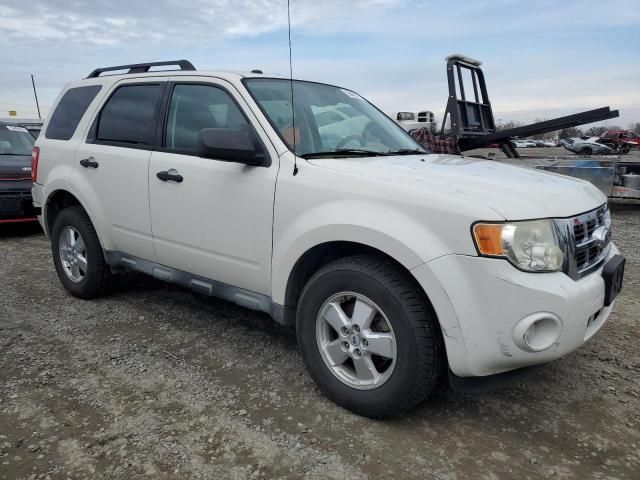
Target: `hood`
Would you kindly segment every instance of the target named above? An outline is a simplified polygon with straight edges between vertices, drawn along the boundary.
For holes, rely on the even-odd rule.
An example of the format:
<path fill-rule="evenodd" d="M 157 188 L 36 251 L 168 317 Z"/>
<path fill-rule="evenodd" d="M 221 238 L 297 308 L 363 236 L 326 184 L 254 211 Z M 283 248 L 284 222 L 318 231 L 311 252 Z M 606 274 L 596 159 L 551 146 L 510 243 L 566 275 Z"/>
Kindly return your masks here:
<path fill-rule="evenodd" d="M 31 180 L 31 155 L 0 155 L 0 182 L 6 181 Z"/>
<path fill-rule="evenodd" d="M 448 155 L 429 154 L 423 155 L 354 158 L 310 159 L 310 163 L 317 166 L 391 184 L 404 189 L 415 189 L 428 196 L 437 196 L 440 200 L 446 196 L 452 196 L 475 205 L 483 205 L 491 209 L 507 220 L 516 220 L 571 216 L 594 209 L 606 202 L 606 198 L 596 187 L 585 181 L 549 172 L 488 160 Z"/>

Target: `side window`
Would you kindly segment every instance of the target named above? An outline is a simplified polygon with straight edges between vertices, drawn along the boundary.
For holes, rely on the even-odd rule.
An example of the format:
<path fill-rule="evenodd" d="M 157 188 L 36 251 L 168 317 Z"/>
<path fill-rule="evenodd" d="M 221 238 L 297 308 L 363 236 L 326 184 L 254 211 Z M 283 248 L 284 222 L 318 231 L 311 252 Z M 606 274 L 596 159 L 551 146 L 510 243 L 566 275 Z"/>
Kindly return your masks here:
<path fill-rule="evenodd" d="M 161 84 L 145 84 L 143 85 L 128 85 L 119 87 L 106 103 L 99 116 L 95 141 L 100 142 L 112 142 L 136 145 L 151 145 L 154 139 L 155 129 L 155 115 L 161 93 Z"/>
<path fill-rule="evenodd" d="M 86 110 L 101 89 L 101 85 L 92 85 L 83 87 L 71 88 L 64 94 L 52 115 L 44 137 L 48 139 L 65 140 L 69 140 L 73 135 Z"/>
<path fill-rule="evenodd" d="M 165 139 L 166 149 L 193 152 L 197 151 L 197 143 L 200 130 L 207 128 L 229 128 L 249 131 L 249 125 L 246 119 L 229 94 L 223 90 L 213 86 L 190 84 L 179 84 L 174 87 L 170 102 Z"/>

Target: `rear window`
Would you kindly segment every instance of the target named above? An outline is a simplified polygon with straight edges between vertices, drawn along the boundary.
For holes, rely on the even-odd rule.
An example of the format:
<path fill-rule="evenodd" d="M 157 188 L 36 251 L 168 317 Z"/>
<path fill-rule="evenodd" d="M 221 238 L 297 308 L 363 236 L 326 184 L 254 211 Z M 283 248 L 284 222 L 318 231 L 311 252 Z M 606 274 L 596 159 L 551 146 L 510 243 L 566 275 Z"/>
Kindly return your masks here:
<path fill-rule="evenodd" d="M 132 85 L 119 87 L 105 105 L 99 117 L 96 138 L 97 142 L 107 142 L 122 143 L 134 145 L 149 145 L 153 143 L 153 137 L 155 130 L 155 115 L 161 91 L 161 84 L 145 84 L 143 85 Z"/>
<path fill-rule="evenodd" d="M 63 96 L 50 119 L 45 135 L 46 139 L 68 140 L 72 137 L 80 121 L 89 105 L 93 100 L 101 89 L 100 85 L 89 86 L 73 88 L 69 89 Z"/>

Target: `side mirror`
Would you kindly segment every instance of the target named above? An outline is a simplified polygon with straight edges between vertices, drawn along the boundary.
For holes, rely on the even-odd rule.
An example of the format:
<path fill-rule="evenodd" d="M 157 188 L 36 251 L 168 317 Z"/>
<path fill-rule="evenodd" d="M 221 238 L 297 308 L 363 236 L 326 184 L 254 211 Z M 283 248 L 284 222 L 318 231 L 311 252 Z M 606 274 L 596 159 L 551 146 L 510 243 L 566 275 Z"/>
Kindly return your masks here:
<path fill-rule="evenodd" d="M 261 166 L 265 164 L 266 156 L 262 147 L 254 137 L 252 133 L 237 129 L 223 128 L 208 128 L 200 130 L 198 138 L 198 155 L 205 158 L 210 158 L 225 161 L 239 163 L 254 166 Z"/>

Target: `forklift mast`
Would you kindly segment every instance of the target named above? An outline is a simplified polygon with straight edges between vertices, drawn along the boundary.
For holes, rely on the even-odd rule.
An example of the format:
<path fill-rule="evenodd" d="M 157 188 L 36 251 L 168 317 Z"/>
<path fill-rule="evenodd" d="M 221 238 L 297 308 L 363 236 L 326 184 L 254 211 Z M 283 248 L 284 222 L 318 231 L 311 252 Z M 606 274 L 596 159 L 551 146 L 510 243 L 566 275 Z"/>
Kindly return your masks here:
<path fill-rule="evenodd" d="M 441 138 L 454 138 L 461 151 L 486 147 L 491 144 L 497 144 L 507 157 L 516 158 L 520 155 L 512 142 L 514 138 L 531 136 L 618 117 L 620 112 L 604 107 L 537 123 L 505 130 L 497 130 L 483 72 L 481 68 L 482 62 L 459 54 L 446 57 L 449 95 L 440 134 Z M 445 131 L 446 123 L 450 121 L 450 129 Z"/>
<path fill-rule="evenodd" d="M 473 137 L 487 135 L 495 132 L 495 123 L 483 72 L 481 68 L 482 62 L 459 54 L 455 54 L 446 58 L 449 95 L 440 135 L 445 135 L 445 126 L 449 120 L 450 128 L 449 135 L 468 137 Z"/>

